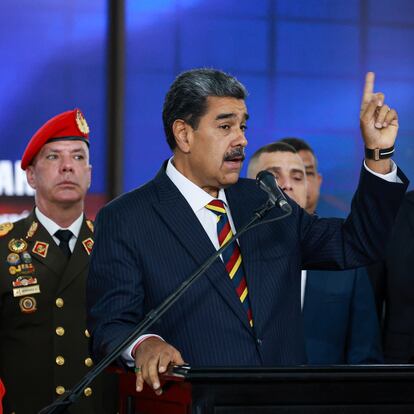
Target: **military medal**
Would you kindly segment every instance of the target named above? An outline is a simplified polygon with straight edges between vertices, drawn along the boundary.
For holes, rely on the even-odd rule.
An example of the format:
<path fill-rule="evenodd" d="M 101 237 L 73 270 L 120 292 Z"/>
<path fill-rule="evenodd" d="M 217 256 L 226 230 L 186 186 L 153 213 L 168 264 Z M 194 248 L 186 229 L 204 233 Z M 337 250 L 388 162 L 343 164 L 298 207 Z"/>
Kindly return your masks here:
<path fill-rule="evenodd" d="M 32 313 L 36 311 L 37 309 L 36 305 L 37 305 L 35 298 L 30 296 L 26 296 L 28 297 L 21 298 L 19 302 L 20 308 L 23 313 Z"/>
<path fill-rule="evenodd" d="M 10 265 L 18 265 L 20 262 L 20 258 L 18 254 L 14 253 L 10 253 L 7 257 L 7 263 Z"/>
<path fill-rule="evenodd" d="M 37 279 L 34 277 L 30 277 L 20 276 L 14 281 L 13 282 L 13 287 L 23 287 L 37 284 Z"/>
<path fill-rule="evenodd" d="M 16 266 L 11 266 L 9 267 L 9 271 L 10 275 L 14 275 L 18 273 L 20 273 L 21 269 L 20 265 Z"/>
<path fill-rule="evenodd" d="M 10 266 L 9 269 L 9 273 L 12 275 L 16 275 L 14 274 L 20 273 L 23 275 L 29 275 L 34 273 L 34 268 L 33 264 L 29 263 L 31 264 L 22 264 L 15 266 Z"/>
<path fill-rule="evenodd" d="M 27 233 L 26 238 L 31 238 L 35 233 L 38 227 L 38 223 L 34 221 L 31 225 Z"/>
<path fill-rule="evenodd" d="M 26 252 L 21 253 L 20 255 L 22 262 L 26 264 L 30 264 L 32 261 L 32 259 L 30 253 L 29 253 L 25 251 Z"/>
<path fill-rule="evenodd" d="M 86 220 L 86 223 L 88 227 L 93 234 L 94 231 L 94 225 L 92 221 L 90 220 Z"/>
<path fill-rule="evenodd" d="M 92 238 L 89 238 L 82 241 L 82 243 L 88 255 L 90 255 L 94 244 L 94 242 Z"/>
<path fill-rule="evenodd" d="M 21 269 L 21 274 L 24 275 L 30 275 L 34 273 L 34 268 L 33 264 L 29 263 L 27 264 L 22 264 L 20 265 Z"/>
<path fill-rule="evenodd" d="M 27 243 L 22 239 L 14 239 L 14 238 L 10 240 L 8 244 L 9 250 L 10 250 L 15 253 L 20 253 L 26 250 L 27 248 Z"/>
<path fill-rule="evenodd" d="M 48 243 L 36 241 L 36 242 L 32 250 L 32 252 L 44 258 L 47 256 L 48 249 L 49 245 Z"/>
<path fill-rule="evenodd" d="M 0 237 L 1 237 L 7 234 L 12 230 L 14 226 L 13 223 L 9 222 L 4 223 L 0 224 Z"/>

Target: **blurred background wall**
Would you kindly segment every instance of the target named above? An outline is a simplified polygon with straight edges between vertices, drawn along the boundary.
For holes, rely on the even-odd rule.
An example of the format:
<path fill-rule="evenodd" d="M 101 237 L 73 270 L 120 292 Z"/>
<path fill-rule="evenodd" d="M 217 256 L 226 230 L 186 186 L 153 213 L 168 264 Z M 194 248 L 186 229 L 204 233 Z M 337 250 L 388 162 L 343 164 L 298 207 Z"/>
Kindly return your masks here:
<path fill-rule="evenodd" d="M 358 178 L 363 152 L 359 129 L 359 106 L 365 72 L 371 70 L 377 73 L 376 89 L 385 92 L 389 105 L 399 111 L 400 129 L 395 160 L 412 180 L 414 176 L 414 118 L 411 107 L 414 97 L 414 1 L 407 0 L 125 0 L 125 92 L 122 110 L 124 140 L 119 141 L 125 157 L 119 167 L 122 178 L 121 191 L 128 191 L 144 183 L 155 175 L 162 161 L 171 156 L 162 131 L 161 113 L 164 95 L 176 75 L 186 69 L 204 66 L 217 68 L 230 72 L 245 84 L 250 93 L 247 103 L 250 115 L 247 156 L 266 143 L 288 135 L 307 139 L 316 152 L 323 177 L 322 197 L 326 210 L 345 215 Z M 108 175 L 109 141 L 107 124 L 112 115 L 108 99 L 108 55 L 110 11 L 109 0 L 1 0 L 0 9 L 0 219 L 15 218 L 31 207 L 32 199 L 17 164 L 30 137 L 42 123 L 59 112 L 76 107 L 82 109 L 91 128 L 91 149 L 93 169 L 93 182 L 87 208 L 92 216 L 112 192 Z"/>

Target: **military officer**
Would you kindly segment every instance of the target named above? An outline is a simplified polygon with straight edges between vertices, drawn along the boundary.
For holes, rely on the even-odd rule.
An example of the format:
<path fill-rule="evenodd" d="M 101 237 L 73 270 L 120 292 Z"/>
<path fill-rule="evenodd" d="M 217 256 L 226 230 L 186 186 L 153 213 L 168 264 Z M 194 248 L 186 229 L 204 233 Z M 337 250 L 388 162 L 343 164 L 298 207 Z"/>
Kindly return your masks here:
<path fill-rule="evenodd" d="M 4 402 L 4 413 L 32 414 L 46 406 L 78 382 L 81 377 L 87 373 L 94 363 L 88 352 L 88 334 L 85 321 L 85 285 L 91 250 L 93 246 L 93 223 L 84 217 L 84 199 L 91 182 L 91 166 L 89 162 L 89 128 L 80 110 L 76 109 L 59 114 L 51 119 L 36 132 L 28 144 L 22 158 L 21 166 L 26 172 L 28 183 L 35 191 L 35 208 L 28 217 L 14 223 L 4 223 L 0 225 L 0 374 L 7 390 Z M 103 401 L 103 379 L 99 379 L 85 389 L 82 398 L 70 408 L 69 413 L 107 413 L 116 412 L 113 402 L 116 390 L 106 394 L 110 401 Z"/>

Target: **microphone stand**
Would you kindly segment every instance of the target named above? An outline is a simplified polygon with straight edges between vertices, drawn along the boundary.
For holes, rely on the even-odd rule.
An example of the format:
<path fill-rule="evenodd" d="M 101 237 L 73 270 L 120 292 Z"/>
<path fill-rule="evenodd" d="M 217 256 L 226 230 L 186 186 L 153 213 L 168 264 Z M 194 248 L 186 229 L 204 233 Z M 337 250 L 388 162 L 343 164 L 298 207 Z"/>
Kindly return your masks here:
<path fill-rule="evenodd" d="M 275 205 L 274 201 L 269 199 L 266 204 L 257 210 L 251 220 L 238 232 L 210 257 L 192 274 L 169 296 L 157 307 L 149 312 L 145 317 L 127 337 L 87 373 L 74 387 L 52 403 L 38 412 L 38 414 L 57 414 L 64 413 L 68 407 L 78 399 L 86 387 L 114 360 L 121 355 L 123 351 L 135 341 L 140 336 L 144 333 L 190 288 L 195 281 L 203 275 L 206 271 L 229 245 L 247 231 L 256 226 L 265 223 L 283 219 L 291 214 L 291 210 L 283 215 L 274 219 L 264 221 L 260 223 L 255 223 L 264 218 L 266 213 L 272 209 Z"/>

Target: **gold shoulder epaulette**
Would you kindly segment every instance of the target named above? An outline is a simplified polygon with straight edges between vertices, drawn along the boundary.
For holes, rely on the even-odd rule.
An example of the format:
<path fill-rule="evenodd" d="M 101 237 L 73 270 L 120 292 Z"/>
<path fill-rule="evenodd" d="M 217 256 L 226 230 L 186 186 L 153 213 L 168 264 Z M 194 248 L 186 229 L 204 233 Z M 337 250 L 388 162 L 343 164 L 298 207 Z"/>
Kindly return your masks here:
<path fill-rule="evenodd" d="M 2 237 L 6 235 L 12 230 L 14 226 L 13 223 L 9 222 L 4 223 L 0 224 L 0 237 Z"/>

